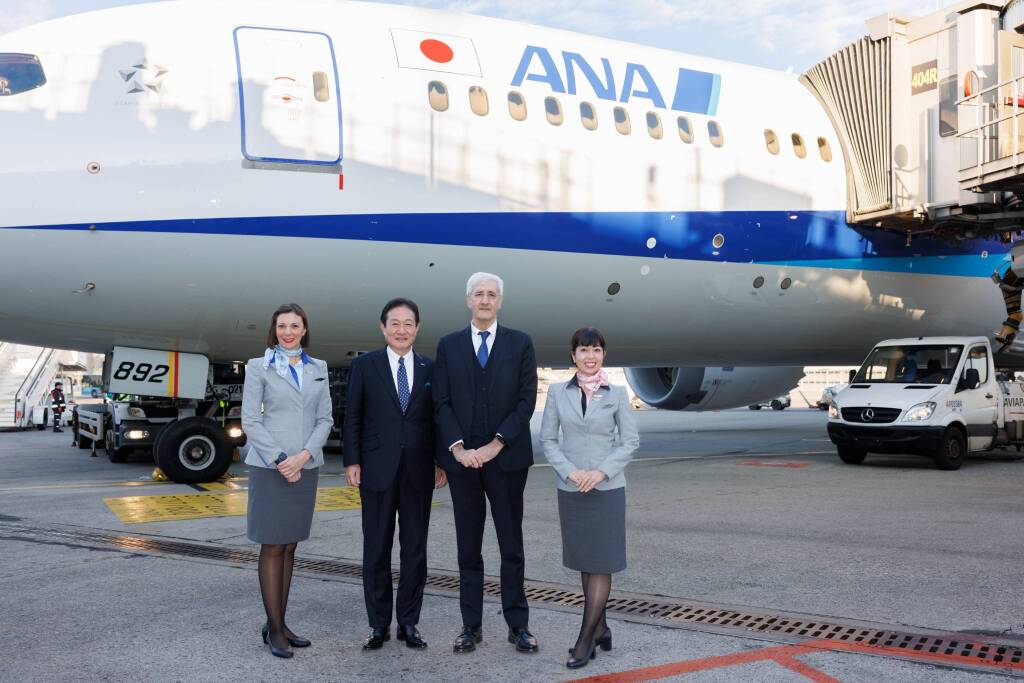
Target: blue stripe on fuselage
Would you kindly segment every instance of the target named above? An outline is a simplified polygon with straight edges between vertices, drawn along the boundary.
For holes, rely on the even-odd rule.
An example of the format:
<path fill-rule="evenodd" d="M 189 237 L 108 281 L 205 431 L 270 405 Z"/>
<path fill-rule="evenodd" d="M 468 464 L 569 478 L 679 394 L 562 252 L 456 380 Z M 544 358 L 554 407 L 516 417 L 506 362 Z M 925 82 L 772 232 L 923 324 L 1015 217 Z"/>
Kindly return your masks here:
<path fill-rule="evenodd" d="M 357 214 L 189 219 L 27 226 L 21 229 L 86 230 L 161 233 L 269 236 L 485 247 L 688 260 L 982 277 L 992 274 L 1009 249 L 997 240 L 945 241 L 930 237 L 916 237 L 909 248 L 901 234 L 847 225 L 843 211 L 765 211 L 691 212 L 533 212 Z M 715 235 L 726 238 L 721 248 L 712 246 Z M 657 244 L 649 248 L 652 237 Z"/>

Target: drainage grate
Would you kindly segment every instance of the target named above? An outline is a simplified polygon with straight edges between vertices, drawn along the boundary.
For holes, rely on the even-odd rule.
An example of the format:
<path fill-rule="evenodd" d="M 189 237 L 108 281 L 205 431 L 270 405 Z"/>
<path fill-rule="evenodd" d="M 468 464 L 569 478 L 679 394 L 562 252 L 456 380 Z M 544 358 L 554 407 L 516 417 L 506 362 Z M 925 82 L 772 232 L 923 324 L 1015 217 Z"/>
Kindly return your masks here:
<path fill-rule="evenodd" d="M 920 653 L 950 657 L 944 663 L 952 665 L 1021 669 L 1024 662 L 1024 645 L 986 642 L 955 635 L 926 635 L 850 625 L 821 620 L 809 620 L 766 614 L 749 613 L 663 600 L 649 600 L 636 597 L 611 597 L 608 602 L 608 610 L 622 616 L 657 622 L 666 626 L 708 627 L 743 630 L 747 635 L 756 635 L 775 640 L 815 640 L 885 648 L 891 652 L 905 651 L 908 657 Z M 0 519 L 0 530 L 28 537 L 43 536 L 52 539 L 64 539 L 78 544 L 89 543 L 121 549 L 215 560 L 251 565 L 258 561 L 258 553 L 249 550 L 165 539 L 52 526 L 44 527 L 30 526 Z M 526 594 L 529 601 L 564 608 L 582 608 L 584 600 L 582 593 L 536 582 L 527 581 Z M 362 570 L 360 564 L 331 560 L 296 557 L 296 570 L 325 575 L 361 578 Z M 457 593 L 459 589 L 458 575 L 435 573 L 428 574 L 426 585 L 434 590 Z M 500 597 L 500 582 L 487 579 L 484 584 L 485 596 Z M 397 570 L 392 577 L 398 579 Z"/>

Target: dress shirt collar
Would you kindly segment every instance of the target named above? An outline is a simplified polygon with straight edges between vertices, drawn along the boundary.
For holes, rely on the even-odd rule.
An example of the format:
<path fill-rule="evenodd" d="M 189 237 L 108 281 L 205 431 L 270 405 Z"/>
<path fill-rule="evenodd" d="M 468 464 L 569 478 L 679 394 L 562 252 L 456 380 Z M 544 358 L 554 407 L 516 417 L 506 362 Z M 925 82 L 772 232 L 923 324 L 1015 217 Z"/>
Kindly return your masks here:
<path fill-rule="evenodd" d="M 471 321 L 471 331 L 474 337 L 478 338 L 479 333 L 485 331 L 490 333 L 488 340 L 489 341 L 494 339 L 498 325 L 497 320 L 495 320 L 489 327 L 483 330 L 479 328 Z"/>
<path fill-rule="evenodd" d="M 414 357 L 414 352 L 412 348 L 402 357 L 389 346 L 386 346 L 386 351 L 390 362 L 393 366 L 397 367 L 400 358 L 404 358 L 406 362 L 405 363 L 406 368 L 409 369 Z"/>

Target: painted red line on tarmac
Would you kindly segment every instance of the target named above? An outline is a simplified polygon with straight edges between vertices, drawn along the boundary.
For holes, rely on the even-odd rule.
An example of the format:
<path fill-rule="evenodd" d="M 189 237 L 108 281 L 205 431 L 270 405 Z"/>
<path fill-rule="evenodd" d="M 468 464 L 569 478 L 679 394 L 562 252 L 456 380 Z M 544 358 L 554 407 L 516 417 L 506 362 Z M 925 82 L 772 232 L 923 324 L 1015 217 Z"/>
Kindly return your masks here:
<path fill-rule="evenodd" d="M 579 679 L 575 679 L 574 683 L 638 683 L 655 680 L 672 676 L 740 665 L 775 659 L 779 656 L 787 657 L 800 654 L 805 654 L 810 651 L 799 645 L 786 645 L 699 659 L 695 659 L 614 673 L 600 675 Z"/>
<path fill-rule="evenodd" d="M 794 469 L 808 467 L 812 463 L 806 462 L 782 461 L 781 462 L 763 461 L 745 461 L 736 464 L 739 466 L 763 467 L 786 468 Z"/>
<path fill-rule="evenodd" d="M 779 656 L 772 658 L 776 663 L 789 669 L 807 678 L 815 683 L 842 683 L 841 681 L 807 664 L 792 657 L 786 656 Z"/>

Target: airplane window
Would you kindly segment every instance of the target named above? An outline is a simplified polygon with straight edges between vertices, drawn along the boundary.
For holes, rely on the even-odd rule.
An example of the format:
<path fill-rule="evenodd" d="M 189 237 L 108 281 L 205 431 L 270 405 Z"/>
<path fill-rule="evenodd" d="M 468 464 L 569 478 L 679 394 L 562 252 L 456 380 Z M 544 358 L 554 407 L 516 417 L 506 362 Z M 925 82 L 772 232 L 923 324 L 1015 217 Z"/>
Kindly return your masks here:
<path fill-rule="evenodd" d="M 720 124 L 715 121 L 708 121 L 708 131 L 711 143 L 716 147 L 722 147 L 724 144 L 724 135 Z"/>
<path fill-rule="evenodd" d="M 42 66 L 38 57 L 33 55 L 17 53 L 0 53 L 0 96 L 14 96 L 42 86 L 47 82 Z"/>
<path fill-rule="evenodd" d="M 513 91 L 508 93 L 508 105 L 510 116 L 517 121 L 524 121 L 527 116 L 527 112 L 525 100 L 521 93 Z"/>
<path fill-rule="evenodd" d="M 598 126 L 597 115 L 595 107 L 590 102 L 580 102 L 580 114 L 583 125 L 587 130 L 596 130 Z"/>
<path fill-rule="evenodd" d="M 558 99 L 554 97 L 545 97 L 545 112 L 547 120 L 551 125 L 559 126 L 563 123 L 564 118 L 561 105 Z"/>
<path fill-rule="evenodd" d="M 680 116 L 677 120 L 678 131 L 681 140 L 685 143 L 689 144 L 693 142 L 694 138 L 694 132 L 690 120 L 684 116 Z"/>
<path fill-rule="evenodd" d="M 660 117 L 656 112 L 648 112 L 646 115 L 646 121 L 649 134 L 654 139 L 663 139 L 663 129 Z"/>
<path fill-rule="evenodd" d="M 328 102 L 330 98 L 330 94 L 327 75 L 324 71 L 317 71 L 313 73 L 314 97 L 317 102 Z"/>
<path fill-rule="evenodd" d="M 428 97 L 431 107 L 436 111 L 442 112 L 447 110 L 449 106 L 449 97 L 447 87 L 442 83 L 438 81 L 431 81 L 428 86 Z"/>
<path fill-rule="evenodd" d="M 469 88 L 469 96 L 470 106 L 473 113 L 479 116 L 486 116 L 489 111 L 489 104 L 487 94 L 484 88 L 477 86 L 473 86 Z"/>
<path fill-rule="evenodd" d="M 806 148 L 802 138 L 798 133 L 792 133 L 791 138 L 794 152 L 797 157 L 802 159 L 806 157 Z"/>
<path fill-rule="evenodd" d="M 820 137 L 817 139 L 820 156 L 824 162 L 831 162 L 833 157 L 829 142 L 824 137 Z"/>
<path fill-rule="evenodd" d="M 764 134 L 766 145 L 769 152 L 774 155 L 778 155 L 780 151 L 780 146 L 778 138 L 775 132 L 769 129 L 765 129 Z"/>
<path fill-rule="evenodd" d="M 631 132 L 631 126 L 629 114 L 623 107 L 615 107 L 613 112 L 616 130 L 623 135 L 629 135 Z"/>

